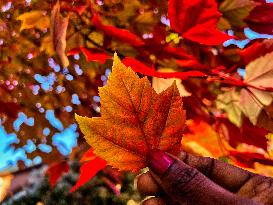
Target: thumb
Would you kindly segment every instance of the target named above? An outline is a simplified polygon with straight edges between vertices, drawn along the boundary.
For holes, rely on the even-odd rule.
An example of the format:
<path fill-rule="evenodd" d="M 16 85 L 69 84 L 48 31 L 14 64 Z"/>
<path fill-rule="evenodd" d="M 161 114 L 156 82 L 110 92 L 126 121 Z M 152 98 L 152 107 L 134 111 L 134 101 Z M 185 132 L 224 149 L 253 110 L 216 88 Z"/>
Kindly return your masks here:
<path fill-rule="evenodd" d="M 256 204 L 252 201 L 238 196 L 221 187 L 213 182 L 196 169 L 186 164 L 182 161 L 160 150 L 155 149 L 150 151 L 147 157 L 147 162 L 151 170 L 153 177 L 162 188 L 173 200 L 181 203 L 198 204 L 214 204 L 223 205 L 238 204 L 242 205 L 246 204 L 249 205 Z"/>

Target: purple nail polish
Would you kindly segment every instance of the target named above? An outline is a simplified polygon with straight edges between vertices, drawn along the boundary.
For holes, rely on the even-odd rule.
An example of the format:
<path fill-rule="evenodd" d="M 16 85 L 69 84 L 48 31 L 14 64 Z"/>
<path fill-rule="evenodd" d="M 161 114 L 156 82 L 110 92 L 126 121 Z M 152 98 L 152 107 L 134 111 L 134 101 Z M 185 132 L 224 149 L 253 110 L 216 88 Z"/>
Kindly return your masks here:
<path fill-rule="evenodd" d="M 154 172 L 160 175 L 163 175 L 172 164 L 173 164 L 174 160 L 173 158 L 168 155 L 164 152 L 158 149 L 154 149 L 149 152 L 148 151 L 147 157 L 147 161 L 148 165 L 151 169 Z"/>

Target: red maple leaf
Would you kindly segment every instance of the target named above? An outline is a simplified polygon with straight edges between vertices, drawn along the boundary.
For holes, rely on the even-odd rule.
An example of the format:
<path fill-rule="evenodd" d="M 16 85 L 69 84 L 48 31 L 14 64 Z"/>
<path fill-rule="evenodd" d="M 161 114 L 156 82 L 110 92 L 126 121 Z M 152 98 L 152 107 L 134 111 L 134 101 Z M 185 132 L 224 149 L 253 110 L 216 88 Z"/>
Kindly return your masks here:
<path fill-rule="evenodd" d="M 114 26 L 108 25 L 104 25 L 100 18 L 101 17 L 97 14 L 94 14 L 92 19 L 92 23 L 96 26 L 96 28 L 104 32 L 104 34 L 112 38 L 114 38 L 122 42 L 133 45 L 134 46 L 140 46 L 144 45 L 144 41 L 136 35 L 133 33 L 125 29 L 117 28 Z"/>
<path fill-rule="evenodd" d="M 195 71 L 177 72 L 160 72 L 155 70 L 155 69 L 148 66 L 135 59 L 130 57 L 126 57 L 122 62 L 127 66 L 129 66 L 136 72 L 149 76 L 161 78 L 179 78 L 183 80 L 184 80 L 190 77 L 203 77 L 207 75 L 200 71 Z"/>
<path fill-rule="evenodd" d="M 259 33 L 273 34 L 273 3 L 262 3 L 262 4 L 257 6 L 251 11 L 249 15 L 245 20 L 250 28 L 255 31 Z"/>
<path fill-rule="evenodd" d="M 50 165 L 46 172 L 47 176 L 48 174 L 50 184 L 53 188 L 54 187 L 63 174 L 69 171 L 69 166 L 66 161 L 63 161 L 59 162 L 53 163 L 51 166 Z"/>
<path fill-rule="evenodd" d="M 101 64 L 104 64 L 107 59 L 111 59 L 113 57 L 111 56 L 102 51 L 100 52 L 96 51 L 83 47 L 77 47 L 79 48 L 74 48 L 69 51 L 68 50 L 67 56 L 73 55 L 77 54 L 81 52 L 83 53 L 85 57 L 88 62 L 91 61 L 97 61 Z"/>
<path fill-rule="evenodd" d="M 247 64 L 256 59 L 269 53 L 273 51 L 273 41 L 272 39 L 268 39 L 261 42 L 256 42 L 254 43 L 250 46 L 244 49 L 240 52 L 240 56 L 241 56 L 245 64 Z"/>
<path fill-rule="evenodd" d="M 184 0 L 169 0 L 168 12 L 168 16 L 170 20 L 170 24 L 172 29 L 179 33 L 185 38 L 202 44 L 209 45 L 219 45 L 228 40 L 232 37 L 224 33 L 217 29 L 217 23 L 221 15 L 217 8 L 217 3 L 213 0 L 190 0 L 192 1 Z"/>
<path fill-rule="evenodd" d="M 91 147 L 83 156 L 80 161 L 85 163 L 81 166 L 80 170 L 80 174 L 79 178 L 77 182 L 72 188 L 69 192 L 73 192 L 80 187 L 86 183 L 90 180 L 101 170 L 106 167 L 106 161 L 98 157 L 93 153 L 93 149 Z"/>

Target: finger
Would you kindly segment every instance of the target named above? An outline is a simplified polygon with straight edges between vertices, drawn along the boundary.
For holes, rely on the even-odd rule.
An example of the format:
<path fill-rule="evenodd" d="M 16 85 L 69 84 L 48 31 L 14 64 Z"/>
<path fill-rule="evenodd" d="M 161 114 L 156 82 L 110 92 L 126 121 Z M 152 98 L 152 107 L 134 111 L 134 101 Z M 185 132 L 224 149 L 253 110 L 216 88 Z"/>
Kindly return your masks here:
<path fill-rule="evenodd" d="M 195 156 L 185 152 L 181 152 L 178 158 L 188 165 L 195 168 L 217 184 L 230 191 L 234 193 L 236 193 L 251 177 L 255 176 L 255 174 L 250 172 L 234 166 L 224 162 L 207 157 L 201 157 Z"/>
<path fill-rule="evenodd" d="M 142 205 L 166 205 L 166 204 L 163 198 L 155 197 L 151 197 L 153 198 L 150 198 L 142 202 Z"/>
<path fill-rule="evenodd" d="M 148 199 L 147 199 L 140 204 L 143 205 L 190 205 L 186 202 L 178 202 L 180 203 L 175 202 L 170 199 L 166 197 L 153 197 Z"/>
<path fill-rule="evenodd" d="M 156 182 L 153 177 L 152 177 L 150 172 L 146 172 L 138 177 L 137 181 L 137 185 L 138 191 L 142 194 L 146 196 L 155 196 L 160 195 L 163 191 Z"/>
<path fill-rule="evenodd" d="M 240 189 L 238 192 L 238 195 L 244 196 L 252 199 L 262 204 L 273 204 L 273 180 L 272 178 L 259 175 L 256 175 L 248 180 Z"/>
<path fill-rule="evenodd" d="M 255 204 L 252 201 L 239 197 L 225 189 L 216 184 L 205 176 L 195 168 L 189 166 L 182 161 L 167 154 L 159 150 L 153 150 L 147 155 L 147 160 L 148 164 L 152 171 L 152 175 L 156 181 L 164 190 L 171 198 L 176 199 L 183 202 L 185 201 L 191 204 L 212 204 L 212 202 L 215 204 L 248 204 L 246 205 Z"/>

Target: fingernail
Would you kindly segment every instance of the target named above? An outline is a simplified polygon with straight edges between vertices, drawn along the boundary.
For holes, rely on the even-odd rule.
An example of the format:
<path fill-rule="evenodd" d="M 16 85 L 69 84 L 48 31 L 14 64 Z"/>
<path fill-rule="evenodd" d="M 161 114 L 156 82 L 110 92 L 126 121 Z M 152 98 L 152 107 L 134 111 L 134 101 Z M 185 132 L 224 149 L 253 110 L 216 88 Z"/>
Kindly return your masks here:
<path fill-rule="evenodd" d="M 172 164 L 173 164 L 174 160 L 173 158 L 172 158 L 164 152 L 160 150 L 156 149 L 154 149 L 149 152 L 148 151 L 147 160 L 148 166 L 150 167 L 152 171 L 159 175 L 163 175 Z"/>

